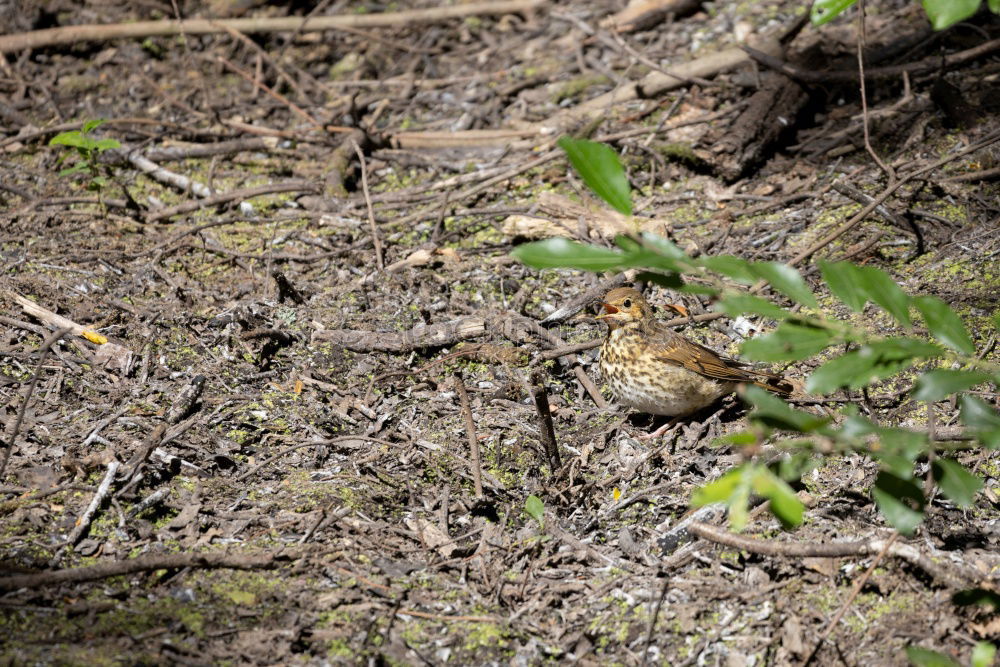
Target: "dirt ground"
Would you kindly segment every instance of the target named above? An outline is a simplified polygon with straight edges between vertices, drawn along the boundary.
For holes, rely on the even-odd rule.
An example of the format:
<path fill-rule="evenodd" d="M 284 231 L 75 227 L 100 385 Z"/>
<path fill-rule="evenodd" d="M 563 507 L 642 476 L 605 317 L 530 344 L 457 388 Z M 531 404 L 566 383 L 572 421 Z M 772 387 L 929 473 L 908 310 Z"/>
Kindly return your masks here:
<path fill-rule="evenodd" d="M 874 212 L 799 264 L 830 312 L 845 318 L 812 269 L 816 258 L 844 258 L 889 270 L 908 293 L 938 294 L 963 315 L 984 355 L 998 358 L 990 321 L 1000 299 L 1000 83 L 996 46 L 968 54 L 1000 36 L 1000 20 L 986 12 L 943 33 L 932 33 L 917 2 L 869 2 L 866 36 L 869 69 L 867 96 L 871 144 L 886 170 L 865 150 L 853 13 L 821 29 L 802 24 L 804 3 L 682 3 L 630 29 L 621 29 L 623 2 L 532 2 L 506 12 L 458 4 L 465 16 L 402 19 L 375 26 L 97 39 L 8 51 L 0 65 L 0 200 L 2 283 L 0 390 L 9 460 L 0 482 L 0 660 L 4 664 L 453 664 L 906 665 L 905 646 L 920 645 L 967 663 L 976 641 L 1000 639 L 1000 617 L 940 570 L 972 568 L 989 578 L 1000 564 L 1000 468 L 996 452 L 969 451 L 960 458 L 987 482 L 970 510 L 936 499 L 910 545 L 938 566 L 871 553 L 837 558 L 766 555 L 688 534 L 691 492 L 743 460 L 744 453 L 712 441 L 745 425 L 746 413 L 734 397 L 654 441 L 638 438 L 656 424 L 604 402 L 593 344 L 604 334 L 592 302 L 623 277 L 527 269 L 507 254 L 522 241 L 558 233 L 606 245 L 623 223 L 596 207 L 553 143 L 562 132 L 585 133 L 623 153 L 642 226 L 667 236 L 689 252 L 788 262 L 830 234 L 896 179 L 911 177 Z M 870 499 L 877 465 L 861 456 L 821 458 L 797 487 L 808 508 L 803 526 L 786 532 L 767 511 L 755 512 L 744 536 L 776 543 L 821 544 L 892 536 Z M 313 3 L 25 2 L 0 5 L 6 33 L 68 25 L 230 16 L 306 16 Z M 88 191 L 86 175 L 60 176 L 66 149 L 47 142 L 91 119 L 107 119 L 92 135 L 122 143 L 95 164 L 106 184 Z M 886 424 L 925 425 L 902 379 L 839 398 Z M 727 354 L 770 322 L 720 320 L 686 327 L 688 335 Z M 738 51 L 731 66 L 677 72 L 749 40 L 793 68 L 798 83 Z M 314 14 L 359 16 L 438 7 L 420 0 L 406 3 L 327 3 Z M 542 446 L 535 397 L 549 405 L 562 466 L 554 471 Z M 110 339 L 100 346 L 71 330 L 53 344 L 54 314 Z M 649 297 L 659 307 L 681 300 L 695 317 L 712 304 L 652 288 Z M 940 429 L 958 419 L 954 402 L 941 402 L 933 414 Z M 811 360 L 777 370 L 802 379 L 820 362 Z M 542 500 L 542 522 L 524 512 L 530 494 Z M 695 517 L 722 528 L 726 519 L 716 510 Z M 886 331 L 891 323 L 870 312 L 863 321 Z"/>

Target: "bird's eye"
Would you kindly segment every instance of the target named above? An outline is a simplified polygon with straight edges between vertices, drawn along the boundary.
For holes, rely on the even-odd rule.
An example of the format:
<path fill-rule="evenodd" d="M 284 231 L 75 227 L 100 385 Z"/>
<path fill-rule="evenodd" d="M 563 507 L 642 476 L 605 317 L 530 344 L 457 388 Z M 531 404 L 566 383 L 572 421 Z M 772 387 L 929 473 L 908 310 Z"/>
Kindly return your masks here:
<path fill-rule="evenodd" d="M 630 299 L 624 299 L 622 303 L 623 308 L 627 309 L 631 308 L 632 303 Z"/>

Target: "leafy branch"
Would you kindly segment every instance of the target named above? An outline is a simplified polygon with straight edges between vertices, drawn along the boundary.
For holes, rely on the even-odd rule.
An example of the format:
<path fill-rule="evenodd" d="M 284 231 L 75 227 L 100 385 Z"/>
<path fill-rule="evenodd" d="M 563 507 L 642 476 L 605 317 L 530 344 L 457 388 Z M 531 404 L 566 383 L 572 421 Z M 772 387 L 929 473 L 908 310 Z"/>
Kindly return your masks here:
<path fill-rule="evenodd" d="M 973 16 L 979 9 L 983 3 L 979 0 L 922 0 L 922 4 L 934 30 L 942 30 Z M 857 0 L 814 0 L 811 10 L 810 19 L 814 26 L 820 26 L 830 21 L 850 7 L 857 3 Z M 1000 14 L 1000 0 L 986 0 L 986 4 L 990 11 L 996 14 Z"/>
<path fill-rule="evenodd" d="M 955 442 L 971 441 L 989 448 L 1000 448 L 1000 413 L 983 399 L 965 392 L 985 384 L 1000 388 L 1000 365 L 977 357 L 974 342 L 958 313 L 936 296 L 908 296 L 884 270 L 845 262 L 819 262 L 821 276 L 830 293 L 854 313 L 867 313 L 870 306 L 885 312 L 906 334 L 885 336 L 824 314 L 814 293 L 794 267 L 774 262 L 752 262 L 734 256 L 690 257 L 669 240 L 649 234 L 619 235 L 613 249 L 556 238 L 525 244 L 513 250 L 514 257 L 534 268 L 566 268 L 598 272 L 643 269 L 639 277 L 679 291 L 711 297 L 716 309 L 730 316 L 755 315 L 777 323 L 771 332 L 744 342 L 740 350 L 748 360 L 791 363 L 824 354 L 832 355 L 811 373 L 804 387 L 813 394 L 827 395 L 842 389 L 859 390 L 914 369 L 920 371 L 910 391 L 911 399 L 929 404 L 957 394 L 963 431 Z M 731 525 L 738 530 L 745 525 L 752 494 L 769 499 L 771 512 L 787 527 L 802 523 L 803 506 L 787 482 L 797 479 L 813 464 L 814 456 L 853 452 L 863 454 L 878 462 L 881 469 L 872 490 L 873 499 L 886 520 L 903 534 L 911 534 L 923 519 L 927 498 L 915 471 L 921 458 L 930 461 L 930 477 L 944 496 L 959 506 L 969 506 L 984 483 L 949 454 L 955 447 L 947 442 L 935 442 L 928 432 L 878 424 L 848 405 L 836 420 L 799 410 L 761 388 L 745 387 L 740 395 L 752 407 L 749 430 L 726 436 L 721 443 L 746 447 L 752 451 L 779 431 L 795 433 L 795 437 L 774 443 L 792 454 L 776 468 L 752 459 L 697 490 L 691 500 L 697 505 L 723 501 L 729 507 Z M 614 152 L 605 145 L 565 137 L 558 142 L 585 183 L 604 200 L 625 214 L 631 214 L 630 194 L 624 172 Z M 765 285 L 794 306 L 793 310 L 740 287 Z M 916 334 L 915 323 L 922 322 L 931 339 Z M 993 318 L 993 326 L 1000 331 L 1000 313 Z"/>

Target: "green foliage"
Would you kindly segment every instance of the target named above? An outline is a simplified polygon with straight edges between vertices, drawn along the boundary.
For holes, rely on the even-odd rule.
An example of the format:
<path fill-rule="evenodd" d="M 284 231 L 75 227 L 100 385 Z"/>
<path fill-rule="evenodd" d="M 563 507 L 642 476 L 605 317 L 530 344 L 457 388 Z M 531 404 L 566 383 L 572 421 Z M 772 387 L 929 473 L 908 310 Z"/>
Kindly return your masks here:
<path fill-rule="evenodd" d="M 524 504 L 524 512 L 530 517 L 534 519 L 538 522 L 539 526 L 543 526 L 544 509 L 544 505 L 540 498 L 534 495 L 529 495 Z"/>
<path fill-rule="evenodd" d="M 523 245 L 513 251 L 514 256 L 534 268 L 570 268 L 600 272 L 642 268 L 653 272 L 644 276 L 668 287 L 714 297 L 716 308 L 730 316 L 753 314 L 777 321 L 776 329 L 745 342 L 741 351 L 748 359 L 772 362 L 796 362 L 842 346 L 844 350 L 822 363 L 807 380 L 806 390 L 825 395 L 842 389 L 859 390 L 914 369 L 919 372 L 910 394 L 914 401 L 936 402 L 958 394 L 964 437 L 990 448 L 1000 448 L 1000 413 L 986 401 L 963 392 L 980 385 L 1000 387 L 1000 365 L 977 358 L 975 345 L 962 319 L 941 299 L 931 296 L 908 296 L 884 270 L 842 262 L 820 262 L 821 276 L 830 293 L 855 313 L 882 310 L 906 333 L 887 337 L 822 314 L 814 294 L 796 269 L 779 263 L 747 261 L 733 256 L 689 258 L 675 244 L 651 234 L 618 237 L 615 250 L 556 238 Z M 837 420 L 790 407 L 783 399 L 752 385 L 739 392 L 752 409 L 749 416 L 753 429 L 723 438 L 724 445 L 756 445 L 780 431 L 791 432 L 797 437 L 777 443 L 796 454 L 795 462 L 781 467 L 782 477 L 754 461 L 747 462 L 694 492 L 694 504 L 726 503 L 734 528 L 745 526 L 750 499 L 754 495 L 768 499 L 773 513 L 788 527 L 802 522 L 802 506 L 784 480 L 805 467 L 814 453 L 861 453 L 878 462 L 881 469 L 871 493 L 884 519 L 902 533 L 911 534 L 924 518 L 924 482 L 913 472 L 919 459 L 931 459 L 931 476 L 944 497 L 962 507 L 971 505 L 983 482 L 953 458 L 940 455 L 926 432 L 876 424 L 848 406 Z M 608 166 L 607 152 L 564 139 L 575 156 L 597 154 L 587 164 L 602 166 L 594 171 L 625 174 Z M 777 296 L 800 308 L 797 312 L 741 289 L 739 285 L 769 286 Z M 932 340 L 914 334 L 912 312 L 918 312 Z M 607 196 L 595 189 L 600 197 L 616 197 L 619 210 L 632 210 L 620 204 L 628 188 Z M 932 363 L 949 367 L 924 368 Z M 1000 315 L 993 322 L 1000 330 Z"/>
<path fill-rule="evenodd" d="M 978 10 L 981 4 L 981 0 L 922 0 L 922 5 L 931 23 L 934 30 L 942 30 L 949 27 L 974 15 Z M 818 26 L 825 24 L 855 4 L 856 0 L 814 0 L 810 16 L 813 25 Z M 987 0 L 987 5 L 990 11 L 1000 14 L 1000 0 Z"/>
<path fill-rule="evenodd" d="M 938 652 L 916 646 L 907 646 L 906 651 L 907 658 L 914 667 L 962 667 L 959 663 L 948 656 Z M 991 667 L 994 663 L 996 648 L 992 643 L 981 641 L 976 644 L 970 658 L 970 667 Z"/>
<path fill-rule="evenodd" d="M 60 164 L 75 153 L 81 159 L 71 167 L 60 171 L 61 177 L 81 173 L 87 174 L 91 177 L 86 189 L 93 191 L 100 191 L 107 183 L 107 178 L 102 174 L 101 166 L 98 161 L 99 156 L 105 151 L 120 148 L 121 144 L 117 140 L 108 138 L 100 139 L 95 139 L 90 133 L 105 122 L 102 118 L 85 122 L 80 130 L 69 131 L 58 134 L 50 140 L 49 145 L 61 145 L 71 149 L 62 155 L 59 159 Z"/>
<path fill-rule="evenodd" d="M 587 140 L 580 140 L 565 136 L 559 139 L 558 144 L 566 154 L 571 164 L 588 187 L 602 199 L 618 211 L 626 215 L 632 215 L 632 208 L 630 188 L 625 172 L 614 150 L 604 144 Z"/>
<path fill-rule="evenodd" d="M 749 463 L 737 467 L 727 473 L 720 478 L 696 490 L 692 498 L 692 505 L 701 506 L 714 503 L 724 503 L 729 507 L 731 525 L 738 530 L 744 527 L 748 518 L 748 502 L 752 493 L 769 500 L 772 512 L 786 528 L 801 525 L 804 508 L 800 500 L 786 482 L 776 475 L 766 466 Z"/>

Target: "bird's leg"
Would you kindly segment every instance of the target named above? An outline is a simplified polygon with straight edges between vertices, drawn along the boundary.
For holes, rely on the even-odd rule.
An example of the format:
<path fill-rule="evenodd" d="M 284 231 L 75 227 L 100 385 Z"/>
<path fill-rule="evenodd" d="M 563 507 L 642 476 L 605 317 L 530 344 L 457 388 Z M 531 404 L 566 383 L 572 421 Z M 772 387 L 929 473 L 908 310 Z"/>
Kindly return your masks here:
<path fill-rule="evenodd" d="M 641 441 L 654 439 L 661 436 L 669 430 L 677 426 L 685 418 L 683 416 L 673 418 L 650 434 L 641 435 L 637 435 L 636 439 Z"/>

